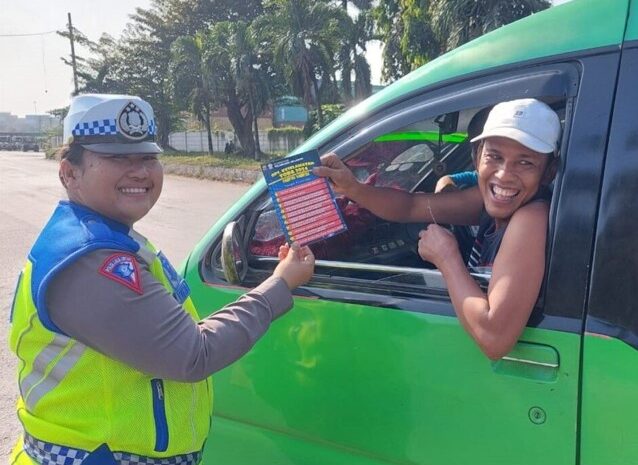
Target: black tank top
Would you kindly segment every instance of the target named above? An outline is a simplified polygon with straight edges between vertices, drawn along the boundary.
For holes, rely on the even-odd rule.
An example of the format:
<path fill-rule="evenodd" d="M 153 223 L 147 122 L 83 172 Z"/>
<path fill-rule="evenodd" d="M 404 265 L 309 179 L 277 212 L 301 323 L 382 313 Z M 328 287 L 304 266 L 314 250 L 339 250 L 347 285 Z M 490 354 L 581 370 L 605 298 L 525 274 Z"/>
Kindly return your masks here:
<path fill-rule="evenodd" d="M 487 214 L 484 208 L 480 219 L 479 228 L 467 265 L 470 271 L 481 273 L 491 273 L 492 266 L 500 247 L 507 225 L 497 230 L 495 220 Z M 551 191 L 543 185 L 528 203 L 539 201 L 548 202 L 551 200 Z"/>

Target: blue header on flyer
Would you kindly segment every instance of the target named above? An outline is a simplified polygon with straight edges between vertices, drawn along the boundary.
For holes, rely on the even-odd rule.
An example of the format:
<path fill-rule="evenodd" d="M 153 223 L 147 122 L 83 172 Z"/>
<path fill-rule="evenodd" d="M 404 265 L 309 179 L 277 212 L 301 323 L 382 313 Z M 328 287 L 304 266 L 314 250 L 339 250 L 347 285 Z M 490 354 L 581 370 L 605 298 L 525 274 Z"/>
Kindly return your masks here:
<path fill-rule="evenodd" d="M 319 155 L 317 150 L 311 150 L 291 157 L 275 160 L 262 166 L 262 168 L 267 185 L 272 189 L 276 191 L 280 189 L 289 187 L 315 179 L 318 177 L 311 172 L 312 168 L 320 165 Z"/>
<path fill-rule="evenodd" d="M 312 168 L 320 165 L 320 159 L 317 150 L 313 150 L 298 155 L 282 159 L 274 160 L 261 166 L 264 174 L 277 216 L 288 242 L 294 241 L 303 246 L 332 236 L 348 229 L 336 204 L 334 195 L 326 178 L 316 176 L 312 172 Z"/>

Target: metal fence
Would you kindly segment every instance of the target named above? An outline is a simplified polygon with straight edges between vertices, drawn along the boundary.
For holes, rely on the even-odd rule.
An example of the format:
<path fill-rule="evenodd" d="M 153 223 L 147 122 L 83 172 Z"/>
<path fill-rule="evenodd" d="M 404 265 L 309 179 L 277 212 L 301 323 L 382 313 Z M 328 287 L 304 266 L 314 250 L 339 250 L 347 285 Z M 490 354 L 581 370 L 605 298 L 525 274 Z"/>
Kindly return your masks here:
<path fill-rule="evenodd" d="M 190 131 L 188 132 L 177 132 L 169 134 L 169 145 L 175 150 L 189 153 L 192 152 L 208 152 L 208 146 L 207 135 L 205 131 Z M 271 137 L 264 131 L 259 134 L 260 147 L 262 151 L 268 153 L 275 153 L 280 152 L 287 153 L 293 150 L 301 141 L 295 141 L 283 134 L 275 137 Z M 214 152 L 223 152 L 227 142 L 233 141 L 236 148 L 240 146 L 239 142 L 232 131 L 217 131 L 212 133 L 212 144 Z"/>
<path fill-rule="evenodd" d="M 169 135 L 169 146 L 178 151 L 190 153 L 203 152 L 208 152 L 208 148 L 207 135 L 205 131 L 193 131 L 189 132 L 174 132 Z M 263 153 L 278 153 L 287 154 L 299 145 L 303 140 L 296 140 L 283 134 L 268 138 L 268 133 L 265 131 L 259 135 L 260 147 Z M 223 152 L 226 146 L 226 143 L 232 141 L 236 147 L 240 146 L 238 140 L 232 131 L 217 131 L 212 134 L 212 143 L 214 152 Z M 63 144 L 62 136 L 51 136 L 48 140 L 50 148 L 56 148 Z"/>

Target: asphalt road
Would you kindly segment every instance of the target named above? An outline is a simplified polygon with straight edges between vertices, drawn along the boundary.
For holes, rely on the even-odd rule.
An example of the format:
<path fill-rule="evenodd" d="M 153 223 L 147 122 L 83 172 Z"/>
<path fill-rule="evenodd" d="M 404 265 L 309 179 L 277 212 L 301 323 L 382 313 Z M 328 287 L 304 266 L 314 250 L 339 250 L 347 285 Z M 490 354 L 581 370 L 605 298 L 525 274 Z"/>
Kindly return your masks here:
<path fill-rule="evenodd" d="M 9 454 L 21 429 L 15 413 L 15 404 L 18 393 L 16 379 L 16 360 L 8 347 L 9 313 L 17 277 L 31 246 L 59 199 L 66 197 L 57 177 L 57 162 L 46 160 L 42 153 L 0 152 L 0 247 L 0 463 L 7 463 Z M 168 175 L 165 179 L 163 193 L 152 212 L 136 225 L 136 230 L 148 237 L 167 255 L 176 266 L 185 258 L 188 252 L 221 215 L 248 189 L 249 185 L 215 182 Z"/>

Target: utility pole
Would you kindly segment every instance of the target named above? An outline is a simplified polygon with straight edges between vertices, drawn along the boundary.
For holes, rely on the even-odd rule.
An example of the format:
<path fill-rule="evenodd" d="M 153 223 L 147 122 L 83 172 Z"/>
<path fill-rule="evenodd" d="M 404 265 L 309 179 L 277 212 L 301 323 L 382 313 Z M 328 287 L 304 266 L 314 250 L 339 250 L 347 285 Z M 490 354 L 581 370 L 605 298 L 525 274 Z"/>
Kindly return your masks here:
<path fill-rule="evenodd" d="M 78 95 L 78 84 L 77 79 L 76 60 L 74 48 L 74 40 L 72 23 L 70 11 L 68 14 L 68 25 L 70 38 L 71 48 L 71 55 L 73 72 L 74 86 L 74 95 Z"/>

